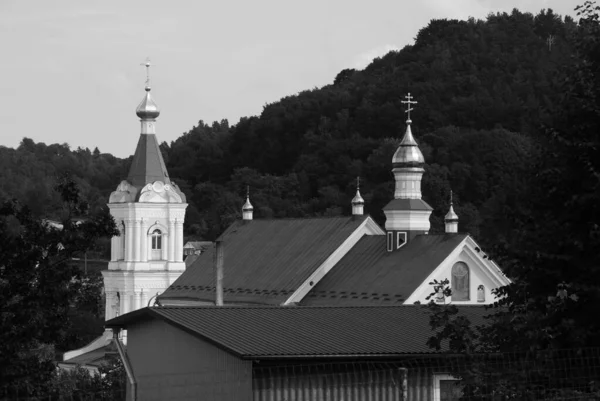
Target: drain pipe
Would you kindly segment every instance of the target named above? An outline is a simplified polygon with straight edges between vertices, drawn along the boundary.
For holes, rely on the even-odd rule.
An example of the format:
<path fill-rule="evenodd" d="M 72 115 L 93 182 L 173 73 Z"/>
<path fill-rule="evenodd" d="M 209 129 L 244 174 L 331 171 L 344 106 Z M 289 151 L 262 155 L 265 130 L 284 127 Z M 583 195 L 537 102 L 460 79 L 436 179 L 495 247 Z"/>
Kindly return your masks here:
<path fill-rule="evenodd" d="M 137 383 L 135 379 L 131 365 L 126 353 L 120 340 L 118 336 L 119 336 L 120 329 L 116 328 L 113 328 L 113 340 L 115 343 L 119 354 L 124 366 L 130 386 L 131 390 L 131 395 L 130 399 L 133 401 L 137 401 Z"/>

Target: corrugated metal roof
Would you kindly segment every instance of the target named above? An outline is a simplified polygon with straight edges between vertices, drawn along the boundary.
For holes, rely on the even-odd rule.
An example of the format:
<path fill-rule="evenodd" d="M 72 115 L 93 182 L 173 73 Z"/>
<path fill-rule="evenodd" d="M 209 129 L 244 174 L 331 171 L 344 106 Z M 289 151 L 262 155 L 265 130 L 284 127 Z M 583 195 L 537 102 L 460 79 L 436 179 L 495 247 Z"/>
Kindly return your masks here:
<path fill-rule="evenodd" d="M 307 295 L 301 302 L 302 305 L 361 305 L 398 304 L 406 300 L 440 264 L 467 236 L 466 234 L 444 234 L 440 235 L 419 235 L 397 251 L 387 252 L 384 236 L 364 236 Z"/>
<path fill-rule="evenodd" d="M 387 307 L 268 307 L 157 307 L 138 310 L 108 321 L 105 326 L 125 328 L 143 319 L 160 318 L 192 334 L 210 342 L 238 356 L 253 359 L 266 359 L 274 357 L 294 358 L 309 357 L 371 357 L 434 352 L 425 343 L 432 334 L 429 323 L 429 312 L 425 306 L 408 305 Z M 490 313 L 480 306 L 459 306 L 460 313 L 469 318 L 474 325 L 484 324 L 484 317 Z"/>
<path fill-rule="evenodd" d="M 224 253 L 224 273 L 223 282 L 225 302 L 279 304 L 287 299 L 346 239 L 363 223 L 367 216 L 343 217 L 237 221 L 226 230 L 221 237 Z M 214 249 L 208 248 L 158 299 L 193 299 L 203 301 L 214 301 Z"/>

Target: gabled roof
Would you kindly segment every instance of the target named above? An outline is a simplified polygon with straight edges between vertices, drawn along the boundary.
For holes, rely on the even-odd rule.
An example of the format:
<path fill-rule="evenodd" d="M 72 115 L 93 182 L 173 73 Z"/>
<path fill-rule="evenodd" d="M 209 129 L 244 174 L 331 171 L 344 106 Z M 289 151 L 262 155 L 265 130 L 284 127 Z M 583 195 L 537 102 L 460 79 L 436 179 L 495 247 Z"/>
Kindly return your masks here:
<path fill-rule="evenodd" d="M 231 225 L 220 237 L 223 245 L 224 263 L 224 274 L 223 283 L 225 303 L 260 303 L 279 304 L 283 302 L 314 272 L 369 216 L 344 217 L 239 221 Z M 214 249 L 208 248 L 158 299 L 188 299 L 211 302 L 215 299 L 214 288 Z"/>
<path fill-rule="evenodd" d="M 425 343 L 433 333 L 429 324 L 430 314 L 425 306 L 410 305 L 390 307 L 230 307 L 157 307 L 138 310 L 108 321 L 106 327 L 123 328 L 145 319 L 161 319 L 203 340 L 208 341 L 237 356 L 248 359 L 257 359 L 317 357 L 326 358 L 339 357 L 370 358 L 397 356 L 422 353 L 434 353 Z M 485 324 L 484 316 L 490 313 L 480 306 L 460 306 L 460 314 L 469 318 L 473 325 Z"/>
<path fill-rule="evenodd" d="M 468 236 L 464 234 L 449 234 L 431 235 L 417 236 L 397 251 L 387 253 L 385 238 L 381 236 L 364 236 L 307 295 L 301 302 L 302 305 L 388 305 L 400 304 L 406 300 L 422 283 L 462 242 Z"/>
<path fill-rule="evenodd" d="M 159 146 L 157 139 L 155 134 L 141 134 L 136 149 L 127 179 L 129 183 L 138 188 L 142 188 L 147 184 L 157 181 L 161 181 L 166 184 L 171 183 Z"/>

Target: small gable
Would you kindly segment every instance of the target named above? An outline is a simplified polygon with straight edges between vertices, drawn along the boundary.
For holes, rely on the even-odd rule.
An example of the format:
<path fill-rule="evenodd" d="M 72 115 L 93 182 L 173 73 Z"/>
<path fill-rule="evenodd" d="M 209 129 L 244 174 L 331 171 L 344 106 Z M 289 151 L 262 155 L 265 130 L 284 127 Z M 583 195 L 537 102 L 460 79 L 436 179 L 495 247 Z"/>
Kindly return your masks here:
<path fill-rule="evenodd" d="M 471 237 L 467 237 L 419 286 L 405 302 L 411 304 L 417 302 L 425 303 L 429 302 L 426 298 L 435 290 L 430 283 L 436 280 L 440 282 L 447 279 L 452 293 L 450 299 L 443 300 L 455 304 L 477 305 L 490 304 L 495 301 L 492 290 L 501 286 L 509 284 L 510 280 L 503 274 L 496 264 L 489 259 Z"/>

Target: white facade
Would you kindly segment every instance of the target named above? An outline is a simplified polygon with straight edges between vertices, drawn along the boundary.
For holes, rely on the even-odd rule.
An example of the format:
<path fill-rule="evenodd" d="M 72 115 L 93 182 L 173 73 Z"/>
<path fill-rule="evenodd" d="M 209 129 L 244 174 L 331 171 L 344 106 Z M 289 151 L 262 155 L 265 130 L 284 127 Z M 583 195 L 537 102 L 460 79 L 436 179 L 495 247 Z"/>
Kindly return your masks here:
<path fill-rule="evenodd" d="M 453 294 L 451 298 L 439 300 L 445 303 L 451 303 L 457 305 L 480 305 L 491 304 L 497 300 L 491 290 L 510 284 L 510 280 L 504 275 L 498 266 L 487 257 L 471 237 L 467 237 L 456 248 L 422 283 L 406 300 L 404 304 L 413 304 L 417 302 L 424 304 L 428 303 L 427 297 L 435 291 L 430 283 L 436 280 L 440 282 L 447 279 Z M 453 272 L 454 267 L 460 265 L 463 275 L 461 279 L 466 286 L 466 299 L 453 296 L 456 292 L 453 287 L 456 276 Z"/>
<path fill-rule="evenodd" d="M 183 258 L 183 226 L 186 203 L 127 203 L 109 204 L 110 211 L 121 232 L 121 236 L 113 237 L 111 244 L 111 260 L 108 266 L 108 271 L 103 271 L 106 300 L 105 320 L 145 307 L 153 296 L 166 290 L 181 274 L 185 269 Z"/>

